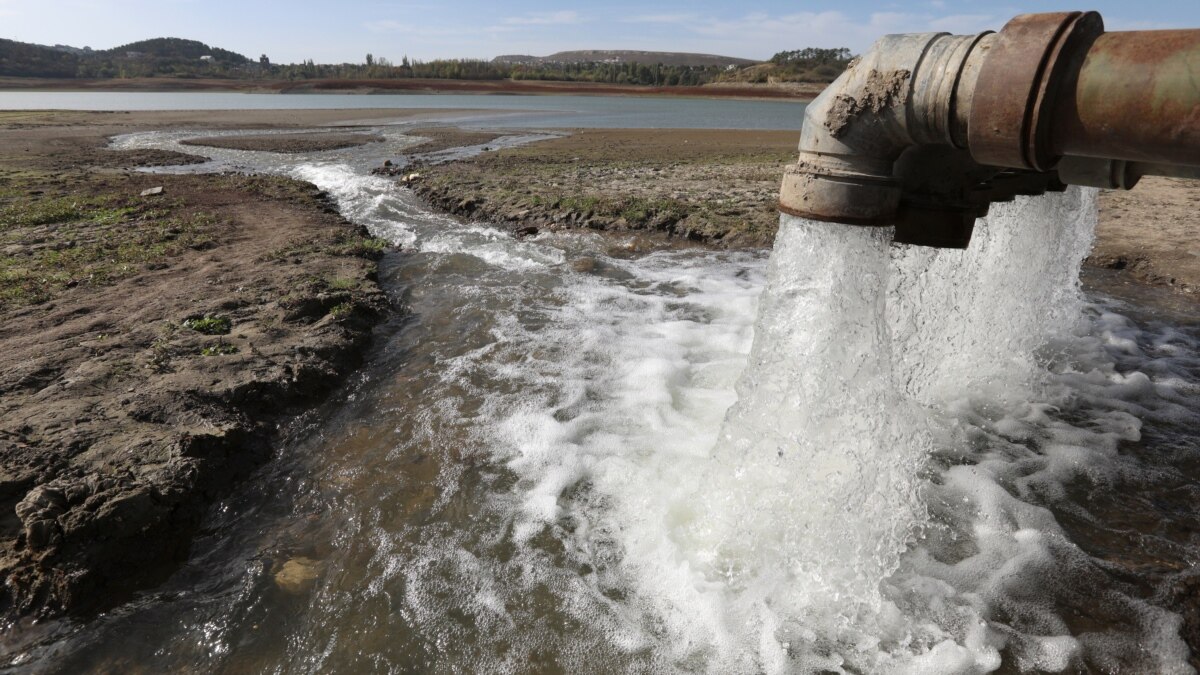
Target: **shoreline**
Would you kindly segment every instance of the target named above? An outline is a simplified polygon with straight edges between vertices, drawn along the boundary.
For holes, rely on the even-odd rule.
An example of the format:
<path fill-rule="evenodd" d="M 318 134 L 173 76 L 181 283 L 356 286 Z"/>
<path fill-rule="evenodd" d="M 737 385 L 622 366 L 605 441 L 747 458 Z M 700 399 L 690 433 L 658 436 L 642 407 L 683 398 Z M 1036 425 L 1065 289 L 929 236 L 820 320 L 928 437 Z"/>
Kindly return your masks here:
<path fill-rule="evenodd" d="M 580 129 L 560 138 L 431 167 L 418 168 L 409 186 L 432 206 L 457 217 L 500 222 L 519 236 L 571 228 L 616 232 L 655 232 L 670 238 L 728 248 L 771 247 L 778 222 L 777 192 L 784 166 L 795 161 L 796 132 L 776 132 L 661 129 Z M 1130 191 L 1101 190 L 1095 245 L 1084 265 L 1112 271 L 1136 283 L 1165 288 L 1186 295 L 1200 293 L 1200 182 L 1148 176 Z"/>
<path fill-rule="evenodd" d="M 661 86 L 533 80 L 376 79 L 254 80 L 233 80 L 202 78 L 142 78 L 91 80 L 0 77 L 0 91 L 55 92 L 137 92 L 156 93 L 211 92 L 271 94 L 357 94 L 364 95 L 391 94 L 567 95 L 629 96 L 810 101 L 824 89 L 825 83 L 754 84 L 750 83 L 717 83 L 695 86 Z"/>

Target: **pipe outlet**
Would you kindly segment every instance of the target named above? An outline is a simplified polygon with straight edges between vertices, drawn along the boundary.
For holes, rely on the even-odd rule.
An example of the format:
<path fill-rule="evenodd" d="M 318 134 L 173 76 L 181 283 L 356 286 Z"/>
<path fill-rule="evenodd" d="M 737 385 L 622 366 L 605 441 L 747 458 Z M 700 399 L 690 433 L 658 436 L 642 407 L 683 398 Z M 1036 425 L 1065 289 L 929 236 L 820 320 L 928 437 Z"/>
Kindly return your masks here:
<path fill-rule="evenodd" d="M 1129 189 L 1143 174 L 1196 175 L 1200 164 L 1200 85 L 1187 73 L 1200 72 L 1200 30 L 1106 33 L 1096 12 L 1067 12 L 1016 16 L 1001 32 L 962 36 L 937 33 L 883 36 L 806 108 L 797 162 L 786 170 L 781 187 L 780 211 L 798 216 L 853 225 L 896 226 L 896 242 L 960 249 L 968 245 L 975 219 L 986 215 L 990 203 L 1065 188 L 1065 182 Z"/>

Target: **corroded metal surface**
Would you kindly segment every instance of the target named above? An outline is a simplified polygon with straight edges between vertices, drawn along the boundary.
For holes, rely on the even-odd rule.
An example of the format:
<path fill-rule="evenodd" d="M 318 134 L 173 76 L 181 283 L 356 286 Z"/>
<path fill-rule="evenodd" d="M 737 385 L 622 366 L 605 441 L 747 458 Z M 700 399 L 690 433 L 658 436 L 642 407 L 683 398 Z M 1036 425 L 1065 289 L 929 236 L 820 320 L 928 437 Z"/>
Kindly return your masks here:
<path fill-rule="evenodd" d="M 1064 182 L 1127 190 L 1143 175 L 1200 176 L 1200 30 L 1104 33 L 1101 16 L 1093 11 L 1018 15 L 997 34 L 954 36 L 942 33 L 885 36 L 806 109 L 798 162 L 787 170 L 781 186 L 780 211 L 809 218 L 859 225 L 896 225 L 896 241 L 930 246 L 962 248 L 969 242 L 975 219 L 987 214 L 989 203 L 1064 188 Z"/>
<path fill-rule="evenodd" d="M 1168 30 L 1107 33 L 1096 39 L 1080 69 L 1073 96 L 1060 104 L 1055 112 L 1058 120 L 1054 135 L 1059 154 L 1200 165 L 1200 30 Z"/>
<path fill-rule="evenodd" d="M 1046 170 L 1052 168 L 1056 159 L 1049 138 L 1052 118 L 1042 110 L 1063 94 L 1064 82 L 1071 81 L 1072 65 L 1081 59 L 1079 47 L 1084 46 L 1103 31 L 1102 21 L 1096 12 L 1063 12 L 1019 16 L 1010 21 L 998 35 L 978 77 L 969 121 L 968 142 L 973 157 L 981 163 L 1001 167 Z"/>

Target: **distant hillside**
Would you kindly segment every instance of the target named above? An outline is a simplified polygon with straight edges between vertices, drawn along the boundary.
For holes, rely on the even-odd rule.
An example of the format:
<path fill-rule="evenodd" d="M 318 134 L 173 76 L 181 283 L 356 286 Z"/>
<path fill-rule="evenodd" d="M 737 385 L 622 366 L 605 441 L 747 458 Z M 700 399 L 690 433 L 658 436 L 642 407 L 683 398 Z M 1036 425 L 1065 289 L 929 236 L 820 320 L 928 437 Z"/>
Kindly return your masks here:
<path fill-rule="evenodd" d="M 659 64 L 669 66 L 704 68 L 708 67 L 747 66 L 759 63 L 758 61 L 718 55 L 686 53 L 625 50 L 578 50 L 560 52 L 542 57 L 523 55 L 502 55 L 493 59 L 493 63 L 509 65 L 552 65 L 598 63 L 624 64 L 635 63 L 646 65 Z"/>
<path fill-rule="evenodd" d="M 104 52 L 113 55 L 139 54 L 146 57 L 170 60 L 197 60 L 209 55 L 215 61 L 237 65 L 249 63 L 250 59 L 240 54 L 224 49 L 212 47 L 199 41 L 177 38 L 156 38 L 131 43 L 111 49 Z"/>
<path fill-rule="evenodd" d="M 246 67 L 251 61 L 244 56 L 231 51 L 213 47 L 197 41 L 177 38 L 156 38 L 105 50 L 79 49 L 63 45 L 47 46 L 0 39 L 0 76 L 25 77 L 74 78 L 146 77 L 157 76 L 186 77 L 193 76 L 229 76 L 236 69 Z"/>
<path fill-rule="evenodd" d="M 41 45 L 25 43 L 0 38 L 0 75 L 13 76 L 58 78 L 63 77 L 75 77 L 78 70 L 79 56 L 74 53 Z"/>
<path fill-rule="evenodd" d="M 721 73 L 717 78 L 718 82 L 765 84 L 792 83 L 828 83 L 832 81 L 846 69 L 853 58 L 851 51 L 847 48 L 810 48 L 776 53 L 768 62 L 760 63 L 744 68 Z"/>

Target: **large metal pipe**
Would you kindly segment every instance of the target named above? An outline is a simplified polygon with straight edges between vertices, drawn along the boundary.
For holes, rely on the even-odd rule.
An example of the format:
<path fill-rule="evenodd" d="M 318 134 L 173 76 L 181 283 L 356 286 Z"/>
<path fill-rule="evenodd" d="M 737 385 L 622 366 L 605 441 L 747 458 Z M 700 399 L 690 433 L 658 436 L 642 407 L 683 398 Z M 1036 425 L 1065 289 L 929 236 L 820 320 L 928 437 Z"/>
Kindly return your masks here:
<path fill-rule="evenodd" d="M 943 247 L 966 247 L 976 218 L 986 214 L 989 203 L 1064 188 L 1066 183 L 1128 189 L 1143 175 L 1200 176 L 1200 30 L 1104 33 L 1101 17 L 1093 11 L 1019 15 L 998 32 L 963 37 L 937 33 L 885 36 L 806 108 L 798 162 L 785 172 L 780 199 L 781 211 L 811 218 L 860 225 L 896 225 L 896 241 Z"/>

